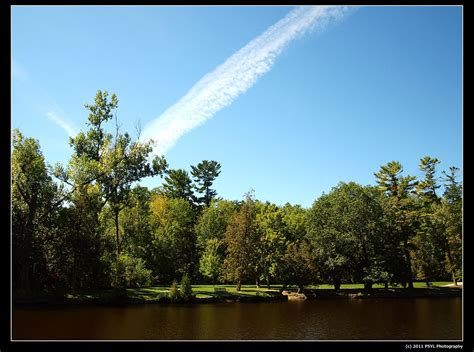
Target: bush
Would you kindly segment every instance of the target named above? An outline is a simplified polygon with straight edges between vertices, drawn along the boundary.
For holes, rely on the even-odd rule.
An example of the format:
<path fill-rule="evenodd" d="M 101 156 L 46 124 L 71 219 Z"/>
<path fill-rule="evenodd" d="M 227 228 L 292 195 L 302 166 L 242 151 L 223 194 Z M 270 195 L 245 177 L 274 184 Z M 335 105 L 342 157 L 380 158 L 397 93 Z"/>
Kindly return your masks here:
<path fill-rule="evenodd" d="M 175 302 L 180 300 L 181 296 L 179 291 L 178 284 L 177 280 L 173 280 L 172 284 L 169 291 L 168 295 L 171 301 Z"/>
<path fill-rule="evenodd" d="M 116 261 L 111 264 L 111 283 L 113 287 L 138 287 L 151 285 L 151 271 L 144 267 L 144 262 L 141 258 L 137 258 L 124 254 L 120 254 Z"/>
<path fill-rule="evenodd" d="M 181 295 L 185 302 L 186 301 L 187 301 L 193 297 L 192 290 L 191 282 L 189 276 L 186 274 L 182 276 L 181 285 L 180 289 Z"/>

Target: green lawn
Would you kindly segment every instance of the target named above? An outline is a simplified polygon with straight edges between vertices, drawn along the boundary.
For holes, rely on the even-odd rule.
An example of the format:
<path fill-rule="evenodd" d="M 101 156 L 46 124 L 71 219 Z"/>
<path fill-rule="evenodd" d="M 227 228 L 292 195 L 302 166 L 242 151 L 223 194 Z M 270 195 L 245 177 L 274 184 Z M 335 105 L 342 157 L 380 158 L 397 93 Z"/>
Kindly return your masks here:
<path fill-rule="evenodd" d="M 197 298 L 203 298 L 220 297 L 228 295 L 233 296 L 254 296 L 258 295 L 265 296 L 270 296 L 264 291 L 269 291 L 262 288 L 259 289 L 252 285 L 242 285 L 241 291 L 237 292 L 235 285 L 192 285 L 192 289 Z M 156 298 L 158 294 L 165 295 L 168 291 L 170 286 L 155 286 L 157 287 L 141 288 L 131 288 L 126 290 L 129 297 L 148 299 Z M 215 292 L 213 288 L 225 288 L 227 292 Z"/>
<path fill-rule="evenodd" d="M 242 285 L 240 292 L 237 292 L 235 285 L 192 285 L 192 289 L 197 298 L 232 297 L 243 297 L 256 296 L 269 297 L 273 293 L 278 291 L 283 285 L 271 285 L 271 290 L 267 289 L 265 285 L 258 289 L 255 285 Z M 126 289 L 125 293 L 126 297 L 145 301 L 167 296 L 170 286 L 153 286 L 155 287 L 131 288 Z M 116 296 L 118 291 L 111 289 L 104 289 L 102 290 L 91 290 L 67 295 L 67 298 L 75 299 L 88 300 L 99 298 L 104 299 Z M 340 289 L 363 289 L 363 284 L 342 284 Z M 334 289 L 334 285 L 324 284 L 314 286 L 307 286 L 308 289 Z M 432 282 L 431 287 L 439 287 L 451 284 L 451 282 Z M 414 282 L 414 288 L 426 288 L 427 286 L 425 282 Z M 215 292 L 214 288 L 225 288 L 227 292 Z M 376 283 L 372 288 L 384 288 L 384 286 Z M 291 286 L 287 288 L 296 290 L 298 288 Z"/>
<path fill-rule="evenodd" d="M 235 285 L 192 285 L 193 292 L 197 298 L 206 298 L 232 296 L 239 296 L 243 297 L 250 296 L 271 296 L 265 291 L 278 291 L 278 289 L 268 290 L 265 288 L 257 288 L 253 285 L 242 285 L 241 291 L 237 292 Z M 145 300 L 157 299 L 160 296 L 167 296 L 170 286 L 153 286 L 155 287 L 131 288 L 126 288 L 126 296 L 130 298 Z M 68 294 L 66 298 L 87 300 L 97 298 L 105 298 L 112 297 L 117 291 L 110 289 L 104 289 L 102 290 L 88 290 L 78 293 Z M 225 288 L 227 292 L 215 292 L 213 288 Z"/>
<path fill-rule="evenodd" d="M 361 284 L 341 284 L 341 289 L 363 289 L 365 285 Z M 334 289 L 334 286 L 329 284 L 321 284 L 323 285 L 312 286 L 308 286 L 308 288 L 325 289 Z M 440 287 L 445 285 L 452 284 L 452 282 L 446 282 L 442 281 L 444 282 L 431 282 L 431 286 L 434 287 Z M 424 288 L 428 287 L 425 282 L 414 282 L 414 287 L 417 288 Z M 375 284 L 374 283 L 373 288 L 384 288 L 384 284 Z M 399 288 L 403 287 L 401 285 L 397 286 L 393 286 L 389 285 L 389 288 L 397 287 Z"/>

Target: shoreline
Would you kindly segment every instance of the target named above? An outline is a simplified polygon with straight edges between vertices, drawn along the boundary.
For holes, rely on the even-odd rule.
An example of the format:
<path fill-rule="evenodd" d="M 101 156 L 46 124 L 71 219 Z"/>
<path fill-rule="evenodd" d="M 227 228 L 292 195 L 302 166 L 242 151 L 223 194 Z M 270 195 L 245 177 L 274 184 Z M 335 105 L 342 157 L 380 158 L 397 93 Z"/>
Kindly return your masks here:
<path fill-rule="evenodd" d="M 87 298 L 45 297 L 17 299 L 13 301 L 13 308 L 30 308 L 68 306 L 108 306 L 123 307 L 133 305 L 160 304 L 161 305 L 226 303 L 260 303 L 280 301 L 288 301 L 288 296 L 280 294 L 278 291 L 269 291 L 267 296 L 259 295 L 253 296 L 249 296 L 230 294 L 225 294 L 213 297 L 198 298 L 194 297 L 187 301 L 180 300 L 174 301 L 165 296 L 161 296 L 155 299 L 142 299 L 130 297 L 99 297 Z M 338 290 L 330 289 L 305 289 L 304 293 L 308 300 L 327 299 L 366 299 L 375 298 L 379 299 L 430 298 L 443 298 L 462 297 L 462 286 L 458 287 L 442 287 L 420 288 L 409 289 L 403 288 L 392 288 L 386 289 L 382 288 L 364 289 L 342 289 Z"/>
<path fill-rule="evenodd" d="M 356 289 L 328 290 L 324 289 L 316 290 L 312 290 L 305 293 L 309 299 L 339 298 L 354 299 L 377 298 L 431 298 L 436 297 L 440 298 L 449 297 L 462 297 L 462 287 L 458 288 L 454 287 L 434 287 L 430 288 L 416 288 L 412 289 L 396 288 L 392 288 L 386 289 L 382 288 L 370 289 Z"/>

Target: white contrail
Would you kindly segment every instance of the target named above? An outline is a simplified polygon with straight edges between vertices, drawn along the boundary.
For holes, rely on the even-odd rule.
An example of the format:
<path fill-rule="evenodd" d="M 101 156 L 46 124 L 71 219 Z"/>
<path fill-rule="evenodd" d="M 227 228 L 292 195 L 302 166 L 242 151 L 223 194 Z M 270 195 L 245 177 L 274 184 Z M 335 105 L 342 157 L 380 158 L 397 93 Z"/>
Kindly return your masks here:
<path fill-rule="evenodd" d="M 348 11 L 349 7 L 333 6 L 302 6 L 293 10 L 283 18 L 230 57 L 213 71 L 207 74 L 190 89 L 186 95 L 146 126 L 141 136 L 142 141 L 153 139 L 154 143 L 154 155 L 163 155 L 172 147 L 181 136 L 198 126 L 213 116 L 220 110 L 229 105 L 240 95 L 249 89 L 259 78 L 270 70 L 276 58 L 291 41 L 309 31 L 315 29 L 322 31 L 330 21 L 342 18 Z"/>
<path fill-rule="evenodd" d="M 67 121 L 59 115 L 54 111 L 48 111 L 46 114 L 47 117 L 65 130 L 70 137 L 75 137 L 78 133 L 76 128 L 75 128 Z"/>

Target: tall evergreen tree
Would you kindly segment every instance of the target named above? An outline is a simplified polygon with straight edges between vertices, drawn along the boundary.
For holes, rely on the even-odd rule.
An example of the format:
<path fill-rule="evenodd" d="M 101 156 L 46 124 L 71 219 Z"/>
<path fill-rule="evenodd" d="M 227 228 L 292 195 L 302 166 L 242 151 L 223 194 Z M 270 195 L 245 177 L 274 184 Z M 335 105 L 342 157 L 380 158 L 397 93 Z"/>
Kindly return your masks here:
<path fill-rule="evenodd" d="M 436 167 L 439 162 L 438 158 L 433 158 L 426 156 L 420 160 L 419 168 L 421 172 L 422 171 L 424 178 L 417 183 L 416 188 L 417 192 L 426 204 L 439 203 L 439 197 L 437 196 L 436 191 L 440 186 L 437 181 L 436 172 Z"/>
<path fill-rule="evenodd" d="M 211 188 L 214 181 L 219 175 L 221 166 L 218 162 L 214 161 L 204 160 L 195 166 L 191 166 L 191 173 L 194 178 L 195 184 L 196 182 L 195 188 L 198 193 L 202 194 L 202 196 L 196 198 L 197 203 L 202 205 L 209 206 L 212 199 L 216 196 L 217 192 Z"/>
<path fill-rule="evenodd" d="M 380 189 L 386 194 L 384 203 L 385 213 L 392 213 L 393 225 L 392 230 L 401 243 L 405 262 L 406 274 L 403 280 L 407 283 L 409 288 L 413 288 L 413 273 L 411 253 L 413 246 L 412 240 L 417 231 L 417 209 L 412 194 L 416 184 L 416 177 L 408 175 L 402 177 L 403 167 L 399 162 L 393 161 L 381 166 L 380 170 L 374 174 Z"/>
<path fill-rule="evenodd" d="M 162 194 L 169 198 L 177 198 L 184 199 L 193 204 L 195 203 L 195 197 L 193 191 L 192 181 L 189 176 L 188 172 L 183 169 L 173 169 L 168 171 L 166 176 L 164 178 L 164 182 L 162 186 Z"/>
<path fill-rule="evenodd" d="M 446 269 L 450 274 L 455 285 L 457 285 L 457 281 L 462 277 L 462 246 L 463 224 L 463 199 L 462 182 L 457 182 L 457 174 L 459 169 L 455 167 L 450 167 L 449 173 L 443 172 L 445 176 L 444 181 L 444 192 L 441 206 L 435 216 L 436 221 L 440 226 L 444 236 L 446 264 L 445 265 Z"/>
<path fill-rule="evenodd" d="M 414 262 L 417 272 L 418 279 L 422 279 L 428 282 L 428 283 L 436 277 L 442 277 L 444 256 L 444 246 L 443 235 L 438 226 L 436 226 L 434 219 L 434 215 L 440 204 L 440 199 L 435 191 L 440 187 L 436 173 L 436 166 L 440 163 L 438 159 L 426 156 L 420 160 L 419 168 L 424 177 L 416 184 L 416 192 L 418 199 L 419 206 L 418 210 L 419 214 L 419 227 L 413 242 L 415 244 L 414 257 Z"/>

